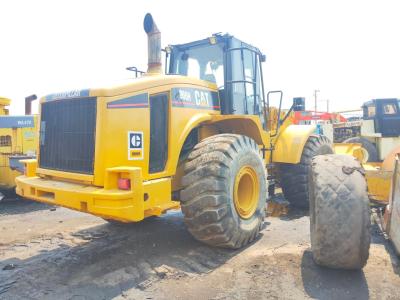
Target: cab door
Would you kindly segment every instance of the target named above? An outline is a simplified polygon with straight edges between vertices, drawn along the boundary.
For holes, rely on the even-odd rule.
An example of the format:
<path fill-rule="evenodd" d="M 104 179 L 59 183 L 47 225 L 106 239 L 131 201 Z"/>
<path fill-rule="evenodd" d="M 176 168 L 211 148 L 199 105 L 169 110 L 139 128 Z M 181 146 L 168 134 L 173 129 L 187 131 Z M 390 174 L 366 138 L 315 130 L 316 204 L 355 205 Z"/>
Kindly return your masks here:
<path fill-rule="evenodd" d="M 375 122 L 376 132 L 382 133 L 382 137 L 396 137 L 400 136 L 400 116 L 399 101 L 396 99 L 383 99 L 376 101 L 377 108 L 377 112 Z"/>
<path fill-rule="evenodd" d="M 261 67 L 262 55 L 257 49 L 246 44 L 232 37 L 229 47 L 226 53 L 227 58 L 226 79 L 226 87 L 227 99 L 230 99 L 230 104 L 225 113 L 232 114 L 258 115 L 264 127 L 265 122 L 263 114 L 264 92 L 262 82 L 262 71 Z"/>

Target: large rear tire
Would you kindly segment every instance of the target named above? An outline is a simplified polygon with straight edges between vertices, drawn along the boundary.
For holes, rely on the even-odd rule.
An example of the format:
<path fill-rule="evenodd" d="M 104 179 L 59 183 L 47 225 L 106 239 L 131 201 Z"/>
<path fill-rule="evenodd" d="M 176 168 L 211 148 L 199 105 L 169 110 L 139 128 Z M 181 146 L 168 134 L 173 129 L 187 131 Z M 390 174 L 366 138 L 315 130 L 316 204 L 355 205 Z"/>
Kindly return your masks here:
<path fill-rule="evenodd" d="M 312 158 L 318 155 L 329 154 L 334 154 L 333 146 L 330 140 L 326 136 L 320 135 L 311 135 L 304 146 L 301 158 L 300 163 L 296 164 L 281 164 L 279 168 L 280 181 L 283 193 L 287 201 L 289 201 L 292 206 L 307 209 L 309 206 L 309 197 L 308 184 L 310 167 Z"/>
<path fill-rule="evenodd" d="M 184 188 L 180 193 L 181 205 L 185 223 L 189 231 L 196 239 L 209 245 L 228 248 L 241 248 L 254 240 L 261 229 L 265 215 L 265 206 L 267 195 L 266 169 L 258 147 L 255 141 L 245 136 L 230 134 L 219 134 L 205 139 L 195 146 L 189 155 L 184 167 L 185 174 L 182 180 Z"/>
<path fill-rule="evenodd" d="M 347 139 L 342 143 L 360 143 L 365 150 L 367 151 L 368 155 L 367 163 L 368 162 L 378 162 L 379 160 L 378 152 L 376 147 L 373 143 L 366 139 L 361 137 L 355 137 Z"/>
<path fill-rule="evenodd" d="M 370 223 L 369 202 L 367 190 L 367 185 L 361 165 L 354 157 L 347 155 L 333 155 L 316 156 L 312 162 L 310 177 L 310 218 L 311 244 L 314 261 L 319 265 L 331 268 L 346 269 L 360 269 L 364 267 L 369 256 L 370 238 Z"/>

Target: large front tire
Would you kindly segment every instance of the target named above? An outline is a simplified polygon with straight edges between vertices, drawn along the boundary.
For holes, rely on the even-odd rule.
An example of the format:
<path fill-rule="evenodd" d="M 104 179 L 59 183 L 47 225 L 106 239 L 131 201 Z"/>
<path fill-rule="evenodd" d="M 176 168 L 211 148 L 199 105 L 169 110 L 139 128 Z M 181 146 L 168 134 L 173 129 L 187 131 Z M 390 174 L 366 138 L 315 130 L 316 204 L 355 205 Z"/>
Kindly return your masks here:
<path fill-rule="evenodd" d="M 279 168 L 280 181 L 283 192 L 286 199 L 292 206 L 302 208 L 309 208 L 309 197 L 308 184 L 310 167 L 312 158 L 318 155 L 330 154 L 334 154 L 333 146 L 330 140 L 326 136 L 320 135 L 313 135 L 308 138 L 303 150 L 300 163 L 296 164 L 281 164 Z"/>
<path fill-rule="evenodd" d="M 313 160 L 310 175 L 310 224 L 311 244 L 314 261 L 321 266 L 342 269 L 360 269 L 364 267 L 369 256 L 370 238 L 370 225 L 369 202 L 367 190 L 367 185 L 361 165 L 354 157 L 347 155 L 325 155 L 316 157 Z"/>
<path fill-rule="evenodd" d="M 213 246 L 237 249 L 246 245 L 255 239 L 261 229 L 265 215 L 265 206 L 267 194 L 266 172 L 261 154 L 255 141 L 245 136 L 230 134 L 219 134 L 205 139 L 195 146 L 189 155 L 184 167 L 185 174 L 182 181 L 184 188 L 180 193 L 181 205 L 185 223 L 189 231 L 197 240 Z"/>

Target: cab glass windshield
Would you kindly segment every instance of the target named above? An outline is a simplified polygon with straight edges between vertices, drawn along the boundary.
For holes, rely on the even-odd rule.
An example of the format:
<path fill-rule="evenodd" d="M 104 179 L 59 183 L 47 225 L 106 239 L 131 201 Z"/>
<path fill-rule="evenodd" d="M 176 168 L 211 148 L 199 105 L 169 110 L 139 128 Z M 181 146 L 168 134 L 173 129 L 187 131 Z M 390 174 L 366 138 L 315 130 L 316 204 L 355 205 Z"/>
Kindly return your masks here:
<path fill-rule="evenodd" d="M 218 44 L 210 45 L 203 44 L 205 45 L 196 46 L 183 49 L 179 49 L 179 47 L 173 50 L 171 63 L 170 74 L 178 74 L 197 78 L 211 82 L 216 83 L 219 88 L 224 85 L 223 53 L 222 45 Z"/>

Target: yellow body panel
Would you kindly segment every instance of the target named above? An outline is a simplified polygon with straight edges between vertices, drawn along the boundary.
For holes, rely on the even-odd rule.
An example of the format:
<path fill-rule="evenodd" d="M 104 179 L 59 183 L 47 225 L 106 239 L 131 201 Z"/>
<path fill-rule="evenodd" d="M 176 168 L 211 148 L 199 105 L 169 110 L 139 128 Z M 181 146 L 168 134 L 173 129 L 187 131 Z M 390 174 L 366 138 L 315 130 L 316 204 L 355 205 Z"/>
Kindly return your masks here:
<path fill-rule="evenodd" d="M 0 189 L 12 189 L 15 185 L 15 178 L 21 174 L 17 171 L 10 169 L 9 157 L 13 155 L 35 155 L 37 146 L 37 116 L 33 116 L 33 124 L 30 123 L 32 127 L 22 127 L 26 125 L 18 125 L 19 118 L 25 118 L 25 116 L 8 116 L 8 109 L 5 108 L 10 104 L 11 100 L 0 97 L 0 119 L 7 120 L 0 129 Z M 9 122 L 10 127 L 7 126 Z"/>
<path fill-rule="evenodd" d="M 11 101 L 9 98 L 1 97 L 0 98 L 0 115 L 7 115 L 9 114 L 8 109 L 9 108 L 5 108 L 10 105 Z"/>
<path fill-rule="evenodd" d="M 149 129 L 150 112 L 148 108 L 123 109 L 108 110 L 106 105 L 110 102 L 141 94 L 145 92 L 150 96 L 162 93 L 170 93 L 172 87 L 190 87 L 207 90 L 217 90 L 215 84 L 193 78 L 169 75 L 159 75 L 146 77 L 135 80 L 128 84 L 105 89 L 91 89 L 89 96 L 97 97 L 96 140 L 95 162 L 93 178 L 82 178 L 82 174 L 37 169 L 38 174 L 74 180 L 91 180 L 95 186 L 104 186 L 104 169 L 123 165 L 141 168 L 144 180 L 166 177 L 174 175 L 177 167 L 180 150 L 186 137 L 192 129 L 207 121 L 211 120 L 211 116 L 219 113 L 219 111 L 172 107 L 170 102 L 169 111 L 170 115 L 168 137 L 168 151 L 167 166 L 163 172 L 149 174 L 148 170 L 149 162 L 148 151 L 144 151 L 144 156 L 142 160 L 135 160 L 127 161 L 127 131 L 134 131 L 144 132 L 144 150 L 149 149 Z M 42 98 L 41 103 L 47 100 Z"/>
<path fill-rule="evenodd" d="M 290 125 L 281 130 L 276 140 L 275 149 L 273 153 L 272 161 L 282 163 L 291 163 L 295 164 L 300 162 L 301 157 L 303 149 L 308 139 L 315 131 L 315 126 L 309 125 Z"/>
<path fill-rule="evenodd" d="M 221 131 L 223 132 L 239 134 L 248 136 L 255 140 L 259 145 L 269 145 L 270 139 L 269 132 L 264 131 L 259 116 L 251 115 L 220 115 L 212 117 L 211 123 Z"/>
<path fill-rule="evenodd" d="M 355 157 L 359 162 L 364 163 L 366 162 L 368 153 L 367 154 L 364 148 L 363 149 L 361 144 L 357 143 L 334 143 L 334 153 L 337 154 L 351 155 Z"/>
<path fill-rule="evenodd" d="M 365 171 L 365 176 L 367 181 L 368 191 L 369 197 L 373 200 L 383 202 L 386 204 L 389 202 L 389 197 L 390 191 L 393 172 L 389 171 L 382 170 L 377 164 L 373 164 L 367 163 L 369 164 L 363 164 Z"/>
<path fill-rule="evenodd" d="M 0 165 L 1 163 L 0 170 L 0 189 L 9 190 L 7 189 L 11 189 L 16 186 L 15 185 L 15 179 L 16 177 L 21 175 L 21 173 L 15 170 L 11 170 L 9 167 L 8 162 L 8 157 L 0 154 L 1 156 L 1 160 Z"/>
<path fill-rule="evenodd" d="M 170 178 L 159 179 L 143 182 L 143 180 L 140 168 L 128 167 L 120 167 L 116 168 L 111 168 L 106 170 L 106 180 L 104 188 L 94 187 L 96 186 L 51 179 L 42 178 L 35 176 L 31 177 L 25 176 L 20 176 L 16 179 L 17 185 L 17 193 L 22 196 L 42 202 L 51 204 L 55 204 L 76 210 L 86 212 L 108 219 L 112 219 L 124 222 L 131 222 L 143 220 L 146 216 L 159 215 L 168 209 L 179 208 L 179 203 L 167 198 L 164 193 L 170 192 L 171 185 Z M 121 174 L 126 174 L 131 180 L 131 190 L 121 190 L 117 188 L 117 181 Z M 32 160 L 24 163 L 30 164 L 34 163 Z"/>

